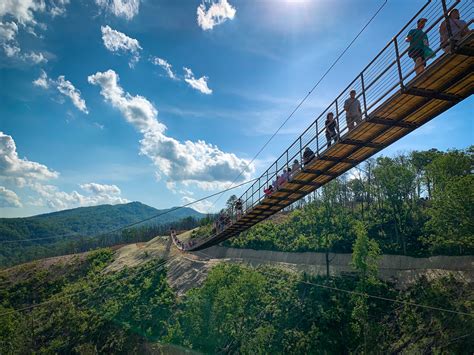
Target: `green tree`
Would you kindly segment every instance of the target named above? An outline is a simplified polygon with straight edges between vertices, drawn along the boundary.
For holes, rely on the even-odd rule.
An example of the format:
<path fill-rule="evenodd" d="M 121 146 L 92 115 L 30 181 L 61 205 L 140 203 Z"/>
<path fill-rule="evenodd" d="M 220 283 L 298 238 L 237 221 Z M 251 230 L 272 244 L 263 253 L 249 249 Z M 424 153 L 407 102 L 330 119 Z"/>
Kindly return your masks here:
<path fill-rule="evenodd" d="M 355 226 L 355 230 L 357 238 L 354 244 L 352 259 L 352 266 L 358 271 L 359 279 L 356 289 L 357 293 L 353 295 L 352 300 L 354 307 L 352 311 L 352 328 L 357 337 L 364 339 L 364 353 L 367 353 L 367 341 L 373 338 L 369 320 L 369 305 L 368 298 L 366 294 L 370 287 L 379 284 L 378 275 L 378 267 L 377 263 L 381 253 L 377 242 L 369 238 L 365 227 L 361 222 L 357 222 Z"/>
<path fill-rule="evenodd" d="M 428 209 L 428 215 L 431 217 L 426 226 L 428 232 L 428 236 L 425 241 L 433 251 L 454 252 L 461 254 L 465 252 L 474 252 L 474 174 L 450 179 L 448 183 L 443 190 L 436 190 L 431 206 Z"/>

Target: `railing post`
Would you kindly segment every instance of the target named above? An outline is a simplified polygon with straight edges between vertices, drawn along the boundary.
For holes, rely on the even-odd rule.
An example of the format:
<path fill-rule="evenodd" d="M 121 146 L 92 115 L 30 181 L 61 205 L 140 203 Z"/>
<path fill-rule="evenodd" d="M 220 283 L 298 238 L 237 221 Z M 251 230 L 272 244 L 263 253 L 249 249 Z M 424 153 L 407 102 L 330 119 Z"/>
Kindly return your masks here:
<path fill-rule="evenodd" d="M 316 125 L 316 139 L 317 147 L 316 151 L 317 150 L 316 154 L 319 158 L 319 139 L 318 135 L 319 137 L 318 130 L 319 132 L 318 127 L 318 119 L 315 121 Z"/>
<path fill-rule="evenodd" d="M 363 101 L 365 113 L 366 120 L 368 117 L 367 108 L 366 97 L 365 88 L 363 72 L 362 71 L 360 75 L 362 88 Z"/>
<path fill-rule="evenodd" d="M 252 208 L 254 204 L 254 186 L 255 184 L 256 183 L 252 184 Z"/>
<path fill-rule="evenodd" d="M 452 32 L 451 24 L 449 20 L 446 2 L 446 0 L 442 0 L 441 3 L 442 1 L 443 12 L 445 20 L 445 23 L 448 35 L 449 48 L 451 53 L 454 51 L 455 43 L 453 39 Z M 443 43 L 441 43 L 442 48 L 443 47 Z"/>
<path fill-rule="evenodd" d="M 399 77 L 399 82 L 401 89 L 402 93 L 405 89 L 405 87 L 403 83 L 403 78 L 401 65 L 400 60 L 400 56 L 399 52 L 398 43 L 397 37 L 394 37 L 393 41 L 394 43 L 396 55 L 397 66 Z"/>
<path fill-rule="evenodd" d="M 336 98 L 335 102 L 336 112 L 336 120 L 337 136 L 337 140 L 339 140 L 340 134 L 339 117 L 339 112 L 338 101 Z"/>
<path fill-rule="evenodd" d="M 299 147 L 300 165 L 302 168 L 302 140 L 300 135 L 299 140 Z"/>

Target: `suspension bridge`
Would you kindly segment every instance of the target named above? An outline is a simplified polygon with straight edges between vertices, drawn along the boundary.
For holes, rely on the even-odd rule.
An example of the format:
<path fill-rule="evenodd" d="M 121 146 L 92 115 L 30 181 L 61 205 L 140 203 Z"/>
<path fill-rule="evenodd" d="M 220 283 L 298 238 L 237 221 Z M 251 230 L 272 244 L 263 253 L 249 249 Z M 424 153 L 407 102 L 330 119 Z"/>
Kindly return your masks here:
<path fill-rule="evenodd" d="M 173 238 L 175 245 L 183 251 L 195 251 L 204 249 L 237 235 L 269 217 L 321 187 L 470 96 L 474 90 L 474 34 L 472 30 L 460 40 L 455 40 L 448 18 L 448 13 L 455 8 L 459 10 L 462 18 L 468 21 L 468 29 L 472 25 L 474 12 L 474 1 L 447 0 L 435 1 L 428 0 L 424 5 L 313 122 L 243 194 L 240 198 L 243 203 L 242 213 L 240 217 L 209 237 L 185 243 Z M 425 33 L 435 54 L 421 74 L 416 75 L 413 61 L 408 54 L 408 44 L 405 40 L 407 32 L 415 27 L 418 18 L 427 18 Z M 262 191 L 297 159 L 303 162 L 303 153 L 308 146 L 316 155 L 277 190 L 268 196 Z M 361 102 L 362 120 L 355 128 L 349 129 L 343 106 L 351 90 L 356 90 L 356 98 Z M 325 118 L 330 111 L 334 114 L 336 129 L 336 142 L 329 146 L 326 139 Z M 443 20 L 447 25 L 448 43 L 441 43 L 438 29 Z"/>

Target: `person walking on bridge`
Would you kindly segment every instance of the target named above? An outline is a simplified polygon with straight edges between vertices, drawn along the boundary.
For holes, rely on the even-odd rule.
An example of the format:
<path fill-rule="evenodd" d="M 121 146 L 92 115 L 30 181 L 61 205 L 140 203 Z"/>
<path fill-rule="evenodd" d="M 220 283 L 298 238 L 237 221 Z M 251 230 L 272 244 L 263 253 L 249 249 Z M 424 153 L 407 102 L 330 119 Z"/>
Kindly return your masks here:
<path fill-rule="evenodd" d="M 362 114 L 360 102 L 356 97 L 356 91 L 351 89 L 350 93 L 350 97 L 345 101 L 344 105 L 344 109 L 346 112 L 346 119 L 348 130 L 351 131 L 355 127 L 355 123 L 359 124 L 362 119 Z"/>
<path fill-rule="evenodd" d="M 420 18 L 417 22 L 417 28 L 409 31 L 405 41 L 409 43 L 408 56 L 414 60 L 415 64 L 415 68 L 416 76 L 420 74 L 424 71 L 426 64 L 426 60 L 433 56 L 434 52 L 429 47 L 429 43 L 427 34 L 423 30 L 427 20 L 426 18 Z"/>
<path fill-rule="evenodd" d="M 451 39 L 454 43 L 454 45 L 470 32 L 470 31 L 466 22 L 460 19 L 460 14 L 459 10 L 455 8 L 451 10 L 448 14 L 448 19 L 452 35 Z M 450 53 L 451 49 L 449 41 L 449 35 L 447 27 L 446 21 L 443 21 L 440 25 L 439 29 L 441 46 L 445 53 Z"/>
<path fill-rule="evenodd" d="M 235 203 L 236 217 L 238 220 L 242 216 L 243 204 L 241 199 L 239 197 Z"/>
<path fill-rule="evenodd" d="M 327 141 L 327 146 L 328 148 L 332 145 L 331 144 L 333 140 L 335 144 L 337 139 L 336 126 L 336 122 L 334 118 L 334 114 L 330 111 L 327 115 L 325 123 L 325 133 Z"/>

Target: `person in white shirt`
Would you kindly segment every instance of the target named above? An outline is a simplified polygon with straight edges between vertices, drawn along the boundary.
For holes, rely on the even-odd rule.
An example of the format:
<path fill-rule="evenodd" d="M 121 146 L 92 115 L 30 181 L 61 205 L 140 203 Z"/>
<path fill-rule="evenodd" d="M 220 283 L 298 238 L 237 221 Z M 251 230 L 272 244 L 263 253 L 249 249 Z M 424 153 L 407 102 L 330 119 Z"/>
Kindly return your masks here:
<path fill-rule="evenodd" d="M 356 97 L 356 91 L 351 89 L 350 94 L 350 98 L 347 99 L 344 104 L 344 109 L 346 112 L 346 120 L 349 131 L 353 129 L 355 125 L 360 123 L 362 119 L 362 115 L 361 106 L 359 101 Z"/>
<path fill-rule="evenodd" d="M 455 43 L 459 41 L 466 35 L 470 32 L 470 31 L 466 22 L 460 19 L 460 13 L 458 9 L 453 9 L 448 13 L 448 17 L 450 28 L 451 28 L 452 38 Z M 446 21 L 443 21 L 440 25 L 439 29 L 441 46 L 446 53 L 450 53 L 449 33 L 448 32 Z"/>

